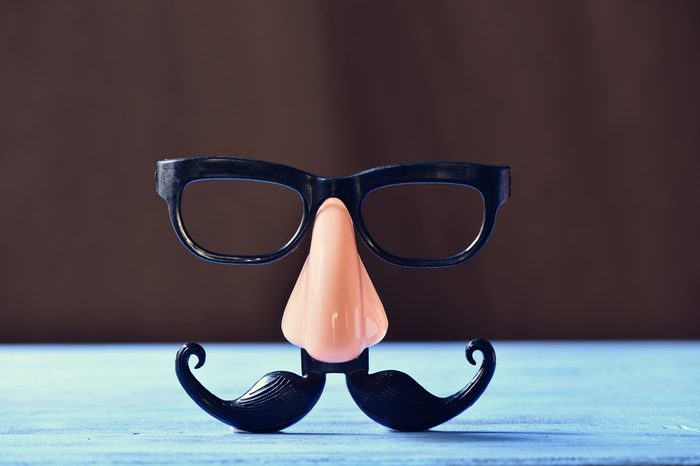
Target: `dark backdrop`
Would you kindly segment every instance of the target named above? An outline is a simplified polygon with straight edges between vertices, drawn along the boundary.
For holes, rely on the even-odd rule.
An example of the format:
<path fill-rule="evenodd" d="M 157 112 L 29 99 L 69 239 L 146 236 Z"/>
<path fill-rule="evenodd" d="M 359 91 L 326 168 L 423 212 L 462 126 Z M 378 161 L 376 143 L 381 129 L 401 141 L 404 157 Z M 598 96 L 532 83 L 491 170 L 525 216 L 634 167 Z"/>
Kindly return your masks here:
<path fill-rule="evenodd" d="M 502 211 L 493 239 L 478 257 L 464 266 L 438 270 L 401 269 L 362 253 L 389 316 L 391 339 L 700 337 L 698 178 L 700 171 L 700 3 L 675 1 L 592 2 L 231 2 L 137 1 L 8 1 L 0 5 L 0 341 L 279 340 L 281 312 L 307 251 L 306 245 L 285 260 L 263 267 L 225 267 L 198 261 L 181 247 L 170 228 L 164 203 L 154 192 L 153 173 L 157 159 L 190 155 L 239 155 L 289 164 L 318 174 L 340 176 L 383 163 L 438 159 L 511 164 L 514 195 Z"/>

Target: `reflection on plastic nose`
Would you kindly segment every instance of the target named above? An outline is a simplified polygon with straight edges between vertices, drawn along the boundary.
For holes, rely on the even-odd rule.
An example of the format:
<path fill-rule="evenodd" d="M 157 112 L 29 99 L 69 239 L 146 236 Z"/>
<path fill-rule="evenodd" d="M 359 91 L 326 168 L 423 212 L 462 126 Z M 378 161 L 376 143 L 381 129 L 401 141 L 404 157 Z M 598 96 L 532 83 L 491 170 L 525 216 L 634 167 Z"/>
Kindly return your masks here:
<path fill-rule="evenodd" d="M 316 360 L 333 363 L 349 361 L 360 355 L 364 349 L 381 341 L 386 334 L 388 323 L 382 303 L 357 252 L 354 230 L 350 214 L 341 199 L 331 198 L 325 201 L 318 211 L 313 228 L 310 252 L 288 301 L 282 321 L 282 329 L 285 336 L 290 342 L 305 349 Z"/>

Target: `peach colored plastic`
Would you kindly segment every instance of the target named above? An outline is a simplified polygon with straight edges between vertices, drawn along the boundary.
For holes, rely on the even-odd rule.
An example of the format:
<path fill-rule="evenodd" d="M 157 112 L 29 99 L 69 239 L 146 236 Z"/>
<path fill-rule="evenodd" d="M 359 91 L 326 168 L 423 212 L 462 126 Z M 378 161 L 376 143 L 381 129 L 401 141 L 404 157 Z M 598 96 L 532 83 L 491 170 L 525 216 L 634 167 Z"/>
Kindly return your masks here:
<path fill-rule="evenodd" d="M 385 336 L 388 326 L 388 322 L 383 306 L 360 258 L 357 251 L 354 229 L 350 215 L 342 201 L 336 198 L 330 198 L 325 201 L 318 211 L 313 228 L 310 252 L 289 298 L 282 321 L 282 332 L 290 342 L 305 349 L 314 358 L 320 361 L 333 363 L 350 361 L 360 355 L 365 348 L 377 343 Z"/>

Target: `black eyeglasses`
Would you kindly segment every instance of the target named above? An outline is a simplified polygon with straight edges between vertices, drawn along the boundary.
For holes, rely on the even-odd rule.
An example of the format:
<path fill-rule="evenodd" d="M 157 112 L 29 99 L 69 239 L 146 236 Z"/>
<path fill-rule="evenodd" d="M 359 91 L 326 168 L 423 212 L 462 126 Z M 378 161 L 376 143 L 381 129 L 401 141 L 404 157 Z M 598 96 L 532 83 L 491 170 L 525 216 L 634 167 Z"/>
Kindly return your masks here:
<path fill-rule="evenodd" d="M 229 264 L 263 264 L 277 260 L 292 252 L 302 239 L 312 223 L 318 209 L 327 198 L 340 198 L 348 209 L 357 232 L 369 249 L 381 258 L 396 265 L 412 267 L 442 267 L 455 265 L 470 259 L 484 246 L 493 230 L 498 209 L 510 196 L 510 167 L 457 162 L 427 162 L 392 165 L 374 168 L 350 176 L 333 178 L 318 176 L 284 165 L 261 161 L 229 157 L 196 157 L 158 161 L 156 175 L 157 193 L 166 200 L 172 225 L 177 235 L 187 249 L 198 257 L 213 262 Z M 301 218 L 296 230 L 287 241 L 275 250 L 255 255 L 234 254 L 205 247 L 193 239 L 183 219 L 182 205 L 185 189 L 190 183 L 216 180 L 230 182 L 253 181 L 283 186 L 296 192 L 301 200 Z M 366 225 L 363 204 L 369 194 L 385 188 L 413 184 L 467 187 L 477 191 L 481 199 L 481 225 L 475 237 L 456 253 L 443 257 L 413 258 L 392 254 L 379 245 Z M 237 222 L 251 222 L 250 218 L 237 218 Z M 249 203 L 255 203 L 256 199 L 243 199 Z M 400 206 L 405 210 L 408 206 Z"/>

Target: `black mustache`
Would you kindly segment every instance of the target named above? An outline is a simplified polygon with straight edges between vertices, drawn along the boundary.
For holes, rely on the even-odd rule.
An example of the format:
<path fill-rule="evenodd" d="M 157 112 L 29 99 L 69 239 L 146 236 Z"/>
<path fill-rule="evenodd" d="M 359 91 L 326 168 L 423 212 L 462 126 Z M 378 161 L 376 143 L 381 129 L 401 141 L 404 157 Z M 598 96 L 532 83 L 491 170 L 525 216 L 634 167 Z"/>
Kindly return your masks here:
<path fill-rule="evenodd" d="M 495 351 L 487 340 L 477 339 L 471 341 L 465 349 L 466 357 L 470 364 L 475 365 L 473 353 L 478 350 L 483 354 L 483 360 L 479 370 L 468 385 L 453 395 L 445 398 L 437 397 L 429 392 L 408 375 L 399 371 L 391 370 L 370 374 L 365 371 L 360 371 L 348 374 L 346 381 L 350 394 L 358 406 L 365 414 L 376 422 L 392 429 L 400 431 L 420 431 L 430 429 L 451 419 L 473 405 L 485 390 L 494 374 L 496 362 Z"/>
<path fill-rule="evenodd" d="M 204 364 L 206 355 L 204 348 L 197 343 L 187 342 L 177 353 L 175 366 L 178 379 L 189 396 L 208 414 L 233 427 L 244 431 L 262 433 L 279 431 L 299 421 L 314 407 L 320 397 L 325 385 L 325 375 L 311 373 L 304 376 L 285 371 L 277 371 L 266 374 L 243 395 L 233 400 L 223 400 L 215 396 L 198 381 L 189 369 L 188 360 L 191 355 L 197 356 L 198 360 L 195 369 L 199 368 Z"/>
<path fill-rule="evenodd" d="M 477 350 L 483 354 L 483 361 L 477 373 L 465 387 L 450 397 L 442 398 L 432 395 L 407 374 L 391 370 L 368 374 L 368 348 L 354 360 L 343 363 L 326 363 L 315 360 L 302 348 L 302 376 L 286 371 L 278 371 L 267 374 L 242 396 L 233 400 L 222 400 L 211 393 L 197 380 L 189 369 L 188 361 L 191 354 L 198 357 L 195 370 L 204 364 L 206 355 L 202 346 L 192 342 L 186 343 L 178 352 L 176 358 L 176 373 L 181 384 L 190 397 L 206 412 L 223 422 L 240 430 L 263 433 L 281 430 L 299 421 L 315 406 L 323 390 L 327 373 L 345 373 L 347 385 L 352 397 L 360 409 L 373 420 L 392 429 L 402 431 L 417 431 L 432 428 L 456 416 L 472 405 L 484 392 L 494 373 L 496 362 L 495 351 L 487 340 L 475 339 L 466 346 L 466 358 L 472 365 L 476 364 L 472 354 Z"/>

